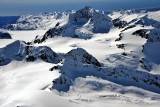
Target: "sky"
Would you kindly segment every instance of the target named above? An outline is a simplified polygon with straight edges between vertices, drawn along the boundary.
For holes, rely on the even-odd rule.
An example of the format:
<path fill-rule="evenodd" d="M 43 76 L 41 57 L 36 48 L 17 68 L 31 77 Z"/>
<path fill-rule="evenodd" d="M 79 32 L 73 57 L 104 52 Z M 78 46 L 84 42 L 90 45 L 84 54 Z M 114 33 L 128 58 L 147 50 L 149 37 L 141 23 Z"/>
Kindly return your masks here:
<path fill-rule="evenodd" d="M 25 14 L 32 14 L 42 12 L 60 11 L 75 10 L 82 8 L 86 6 L 90 6 L 96 9 L 103 10 L 109 10 L 128 9 L 143 8 L 156 7 L 160 7 L 160 0 L 0 0 L 0 16 L 15 16 Z"/>

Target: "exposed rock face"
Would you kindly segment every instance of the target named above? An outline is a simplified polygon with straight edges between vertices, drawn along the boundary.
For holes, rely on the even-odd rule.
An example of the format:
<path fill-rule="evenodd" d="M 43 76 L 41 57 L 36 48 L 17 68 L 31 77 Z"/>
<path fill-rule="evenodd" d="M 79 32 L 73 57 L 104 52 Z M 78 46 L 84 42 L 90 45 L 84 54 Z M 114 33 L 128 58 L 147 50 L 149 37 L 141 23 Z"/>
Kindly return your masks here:
<path fill-rule="evenodd" d="M 89 19 L 93 18 L 95 10 L 92 8 L 88 6 L 86 6 L 86 7 L 77 11 L 76 12 L 76 13 L 70 15 L 70 19 L 69 17 L 70 22 L 82 25 L 88 22 Z"/>
<path fill-rule="evenodd" d="M 58 54 L 51 50 L 49 47 L 43 46 L 38 47 L 28 46 L 26 49 L 26 61 L 35 61 L 36 59 L 40 59 L 46 62 L 54 63 L 58 63 L 59 62 L 58 55 Z"/>
<path fill-rule="evenodd" d="M 126 44 L 116 44 L 117 48 L 124 49 L 125 45 Z"/>
<path fill-rule="evenodd" d="M 123 29 L 122 32 L 132 28 L 136 27 L 136 25 L 129 25 L 129 26 Z"/>
<path fill-rule="evenodd" d="M 11 35 L 9 33 L 0 31 L 0 39 L 12 39 Z"/>
<path fill-rule="evenodd" d="M 122 21 L 119 19 L 115 19 L 114 21 L 113 19 L 113 24 L 114 26 L 119 28 L 123 28 L 127 26 L 127 22 L 126 21 Z"/>
<path fill-rule="evenodd" d="M 137 35 L 142 37 L 143 38 L 149 39 L 148 38 L 148 30 L 146 29 L 141 29 L 139 30 L 138 30 L 132 33 L 132 35 Z"/>
<path fill-rule="evenodd" d="M 67 53 L 65 57 L 65 60 L 74 60 L 79 62 L 80 63 L 86 64 L 90 64 L 101 67 L 101 65 L 97 60 L 96 58 L 91 55 L 83 49 L 81 48 L 76 48 L 78 49 L 74 49 Z"/>
<path fill-rule="evenodd" d="M 122 33 L 120 33 L 119 36 L 119 38 L 117 38 L 116 37 L 115 42 L 117 41 L 121 41 L 122 39 Z"/>

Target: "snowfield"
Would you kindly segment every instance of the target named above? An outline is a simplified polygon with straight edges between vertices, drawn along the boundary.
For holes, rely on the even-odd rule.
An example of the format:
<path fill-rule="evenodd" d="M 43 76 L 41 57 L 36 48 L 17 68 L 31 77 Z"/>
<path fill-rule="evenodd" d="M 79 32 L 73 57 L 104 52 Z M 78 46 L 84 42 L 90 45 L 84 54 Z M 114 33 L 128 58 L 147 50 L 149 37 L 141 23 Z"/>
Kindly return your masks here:
<path fill-rule="evenodd" d="M 136 10 L 105 11 L 95 10 L 88 6 L 80 10 L 67 12 L 57 12 L 43 13 L 32 15 L 24 15 L 16 18 L 18 19 L 11 23 L 0 25 L 0 107 L 70 107 L 129 107 L 159 107 L 160 103 L 160 58 L 159 54 L 160 44 L 160 9 Z"/>

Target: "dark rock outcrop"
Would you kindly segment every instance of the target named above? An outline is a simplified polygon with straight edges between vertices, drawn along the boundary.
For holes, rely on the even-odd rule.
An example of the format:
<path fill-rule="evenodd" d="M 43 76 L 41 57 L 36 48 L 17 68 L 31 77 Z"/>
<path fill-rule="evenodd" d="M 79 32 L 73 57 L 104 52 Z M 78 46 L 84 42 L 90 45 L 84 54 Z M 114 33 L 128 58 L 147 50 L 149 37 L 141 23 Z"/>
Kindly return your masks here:
<path fill-rule="evenodd" d="M 11 35 L 10 34 L 6 32 L 1 32 L 0 30 L 0 39 L 12 39 Z"/>
<path fill-rule="evenodd" d="M 119 19 L 114 19 L 113 21 L 113 25 L 116 26 L 114 27 L 123 28 L 127 26 L 127 22 L 126 21 L 122 21 Z"/>
<path fill-rule="evenodd" d="M 141 29 L 139 30 L 138 30 L 132 33 L 132 35 L 142 36 L 140 37 L 144 38 L 148 39 L 148 32 L 147 34 L 148 30 L 146 29 Z"/>

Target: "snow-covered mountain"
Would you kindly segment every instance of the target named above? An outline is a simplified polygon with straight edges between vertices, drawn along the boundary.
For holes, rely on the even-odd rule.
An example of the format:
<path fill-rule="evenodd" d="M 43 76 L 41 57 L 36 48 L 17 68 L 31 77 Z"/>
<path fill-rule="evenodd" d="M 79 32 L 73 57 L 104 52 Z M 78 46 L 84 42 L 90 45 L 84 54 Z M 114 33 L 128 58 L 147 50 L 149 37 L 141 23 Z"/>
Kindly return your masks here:
<path fill-rule="evenodd" d="M 8 20 L 6 22 L 5 19 L 3 19 L 6 24 L 4 24 L 0 27 L 4 29 L 17 30 L 31 30 L 46 29 L 53 27 L 56 23 L 57 21 L 64 17 L 69 13 L 71 12 L 50 12 L 48 13 L 42 13 L 31 15 L 32 14 L 23 15 L 19 17 L 15 17 L 17 18 L 13 17 L 13 18 L 11 16 L 10 20 L 13 20 L 14 19 L 15 20 L 9 23 Z"/>
<path fill-rule="evenodd" d="M 43 42 L 45 39 L 50 38 L 56 36 L 61 36 L 77 38 L 85 39 L 89 39 L 94 35 L 92 34 L 99 33 L 105 33 L 109 32 L 110 28 L 111 28 L 112 24 L 111 18 L 105 15 L 104 13 L 87 6 L 88 7 L 86 7 L 75 12 L 73 12 L 67 15 L 65 20 L 58 21 L 54 28 L 49 29 L 45 34 L 43 37 L 35 38 L 35 43 Z"/>
<path fill-rule="evenodd" d="M 35 15 L 26 15 L 22 16 L 14 23 L 8 23 L 2 26 L 0 32 L 0 102 L 0 106 L 5 107 L 49 107 L 58 106 L 56 107 L 72 106 L 83 107 L 87 106 L 118 107 L 125 106 L 142 107 L 140 106 L 157 107 L 160 103 L 160 59 L 159 55 L 160 43 L 160 8 L 150 9 L 145 9 L 129 10 L 125 11 L 121 10 L 115 11 L 100 11 L 87 6 L 80 10 L 67 12 L 60 12 L 42 13 Z"/>

